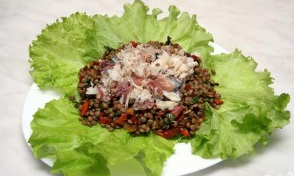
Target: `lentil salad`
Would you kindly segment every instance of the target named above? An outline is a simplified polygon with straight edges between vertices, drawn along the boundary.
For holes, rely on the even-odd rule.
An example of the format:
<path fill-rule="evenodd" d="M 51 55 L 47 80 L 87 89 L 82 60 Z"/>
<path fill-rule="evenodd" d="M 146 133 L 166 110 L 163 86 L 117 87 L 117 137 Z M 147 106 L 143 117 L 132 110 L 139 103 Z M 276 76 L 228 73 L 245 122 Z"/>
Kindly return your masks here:
<path fill-rule="evenodd" d="M 79 72 L 79 79 L 78 90 L 81 98 L 78 106 L 80 113 L 80 120 L 83 125 L 93 126 L 98 123 L 110 131 L 121 128 L 132 134 L 137 135 L 145 134 L 151 131 L 165 138 L 172 138 L 180 134 L 185 137 L 194 136 L 200 125 L 205 120 L 204 108 L 207 103 L 213 108 L 218 109 L 223 102 L 220 95 L 213 88 L 219 84 L 213 81 L 208 70 L 200 66 L 201 59 L 197 56 L 184 52 L 180 45 L 175 43 L 170 43 L 169 37 L 167 43 L 152 41 L 142 44 L 138 42 L 131 41 L 130 43 L 122 45 L 117 49 L 108 49 L 100 60 L 94 61 L 82 68 Z M 215 74 L 214 70 L 211 74 Z"/>
<path fill-rule="evenodd" d="M 169 15 L 159 20 L 158 16 L 162 11 L 156 8 L 149 13 L 149 8 L 141 0 L 137 0 L 132 4 L 125 4 L 124 13 L 121 17 L 103 15 L 99 14 L 91 16 L 81 13 L 75 13 L 68 17 L 65 17 L 46 27 L 30 47 L 30 62 L 32 69 L 31 74 L 35 81 L 41 89 L 48 88 L 54 88 L 65 95 L 59 99 L 48 102 L 45 107 L 37 111 L 31 124 L 32 134 L 29 141 L 37 158 L 51 157 L 56 158 L 51 169 L 52 173 L 62 173 L 66 175 L 84 175 L 88 176 L 107 175 L 111 174 L 109 166 L 124 162 L 131 158 L 136 159 L 143 167 L 147 175 L 159 176 L 166 160 L 174 153 L 174 146 L 183 138 L 175 138 L 175 140 L 168 140 L 150 132 L 147 137 L 143 136 L 134 137 L 124 130 L 115 130 L 111 133 L 97 125 L 90 127 L 82 125 L 78 120 L 80 113 L 73 102 L 68 102 L 68 95 L 78 95 L 77 85 L 79 81 L 77 75 L 81 68 L 98 58 L 102 58 L 106 45 L 114 48 L 123 43 L 127 43 L 131 40 L 140 41 L 144 43 L 150 40 L 157 41 L 165 41 L 165 36 L 169 35 L 187 51 L 192 53 L 197 52 L 201 55 L 201 64 L 210 70 L 215 70 L 218 74 L 210 76 L 221 85 L 216 89 L 222 95 L 221 99 L 225 102 L 219 110 L 209 106 L 205 106 L 205 120 L 197 132 L 197 136 L 189 139 L 192 149 L 192 155 L 198 155 L 204 158 L 218 157 L 223 159 L 234 158 L 253 153 L 257 142 L 266 143 L 268 135 L 278 128 L 282 128 L 289 123 L 290 113 L 285 109 L 290 99 L 288 94 L 275 95 L 271 87 L 272 79 L 268 71 L 256 71 L 256 62 L 250 57 L 245 56 L 238 50 L 225 54 L 212 55 L 213 49 L 208 43 L 214 41 L 212 36 L 196 22 L 196 15 L 190 15 L 186 12 L 182 13 L 176 6 L 169 6 Z"/>

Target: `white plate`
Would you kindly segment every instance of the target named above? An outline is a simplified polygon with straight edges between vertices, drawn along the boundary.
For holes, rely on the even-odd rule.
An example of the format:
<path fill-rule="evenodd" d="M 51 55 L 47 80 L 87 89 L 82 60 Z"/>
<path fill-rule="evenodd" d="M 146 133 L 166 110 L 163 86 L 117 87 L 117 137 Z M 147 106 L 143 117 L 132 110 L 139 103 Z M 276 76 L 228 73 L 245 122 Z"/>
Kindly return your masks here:
<path fill-rule="evenodd" d="M 223 160 L 218 158 L 216 159 L 204 159 L 191 153 L 192 149 L 190 144 L 178 143 L 174 148 L 175 152 L 164 164 L 162 176 L 176 176 L 188 174 L 207 168 L 218 163 Z M 43 108 L 46 103 L 54 99 L 58 99 L 59 95 L 55 92 L 50 90 L 43 91 L 39 89 L 35 83 L 33 83 L 28 94 L 25 102 L 24 107 L 22 118 L 22 128 L 23 134 L 27 142 L 32 132 L 30 124 L 33 119 L 33 115 L 39 108 Z M 128 161 L 130 162 L 120 164 L 120 165 L 110 167 L 111 175 L 115 175 L 120 176 L 124 175 L 129 176 L 134 175 L 145 175 L 143 169 L 133 160 Z M 215 48 L 215 54 L 222 53 L 228 53 L 223 48 L 213 43 L 209 44 Z M 46 159 L 42 159 L 43 162 L 50 166 L 54 163 L 49 159 L 44 158 Z M 133 167 L 127 167 L 131 165 Z M 29 143 L 27 144 L 31 147 Z"/>

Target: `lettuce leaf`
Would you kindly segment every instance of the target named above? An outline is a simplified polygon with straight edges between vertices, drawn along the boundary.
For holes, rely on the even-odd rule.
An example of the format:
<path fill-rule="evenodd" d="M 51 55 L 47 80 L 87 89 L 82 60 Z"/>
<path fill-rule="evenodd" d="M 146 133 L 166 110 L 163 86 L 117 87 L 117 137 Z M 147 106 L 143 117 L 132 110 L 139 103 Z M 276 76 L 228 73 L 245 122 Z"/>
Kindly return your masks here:
<path fill-rule="evenodd" d="M 61 22 L 57 20 L 54 24 L 47 26 L 32 44 L 29 49 L 30 57 L 30 63 L 32 68 L 31 75 L 40 88 L 54 88 L 63 93 L 73 95 L 77 93 L 76 88 L 78 80 L 77 73 L 88 61 L 83 59 L 83 54 L 87 51 L 86 38 L 85 32 L 93 27 L 93 20 L 85 14 L 80 13 L 76 13 L 67 18 L 62 18 Z"/>
<path fill-rule="evenodd" d="M 162 11 L 159 9 L 153 9 L 151 14 L 148 14 L 149 8 L 140 1 L 136 0 L 133 4 L 127 4 L 124 6 L 125 12 L 121 18 L 115 16 L 111 17 L 98 15 L 93 16 L 94 26 L 93 30 L 89 31 L 89 36 L 88 41 L 89 46 L 95 46 L 91 53 L 95 53 L 96 50 L 98 56 L 100 51 L 97 51 L 97 47 L 102 46 L 109 46 L 116 49 L 118 45 L 127 43 L 131 40 L 142 42 L 147 42 L 151 40 L 164 42 L 167 40 L 167 36 L 171 36 L 173 42 L 179 43 L 186 51 L 193 52 L 205 53 L 213 51 L 213 48 L 208 45 L 208 43 L 213 41 L 212 35 L 206 32 L 204 28 L 200 27 L 196 20 L 196 15 L 191 16 L 185 12 L 180 15 L 179 9 L 174 6 L 169 6 L 169 16 L 160 20 L 156 18 Z"/>
<path fill-rule="evenodd" d="M 81 176 L 85 175 L 90 176 L 109 176 L 110 172 L 107 166 L 107 162 L 103 156 L 101 154 L 97 153 L 89 153 L 88 148 L 91 147 L 91 144 L 85 144 L 73 150 L 69 151 L 58 151 L 56 154 L 57 159 L 51 169 L 52 173 L 64 173 L 65 176 Z"/>
<path fill-rule="evenodd" d="M 206 121 L 201 125 L 196 137 L 192 142 L 194 153 L 207 158 L 220 156 L 222 158 L 236 158 L 245 154 L 252 154 L 254 151 L 254 145 L 259 141 L 265 144 L 267 140 L 265 137 L 277 128 L 281 128 L 289 123 L 290 113 L 284 110 L 290 99 L 289 94 L 282 94 L 279 96 L 275 96 L 272 89 L 268 86 L 272 83 L 272 78 L 267 70 L 256 72 L 257 63 L 251 58 L 243 56 L 240 51 L 237 50 L 230 54 L 225 54 L 210 56 L 203 60 L 204 67 L 215 70 L 217 74 L 212 78 L 221 85 L 216 89 L 222 96 L 224 103 L 219 110 L 210 108 L 206 108 Z"/>
<path fill-rule="evenodd" d="M 158 16 L 162 11 L 156 8 L 149 14 L 149 9 L 142 1 L 136 0 L 133 4 L 124 5 L 125 13 L 120 17 L 116 16 L 98 15 L 90 16 L 80 13 L 76 13 L 67 18 L 62 19 L 46 27 L 29 48 L 30 52 L 31 75 L 40 88 L 53 88 L 67 95 L 77 95 L 78 71 L 86 64 L 101 57 L 105 50 L 106 46 L 114 48 L 131 40 L 145 42 L 151 40 L 165 42 L 168 35 L 172 38 L 172 42 L 179 43 L 187 52 L 197 52 L 201 55 L 204 67 L 215 70 L 217 74 L 211 77 L 221 85 L 217 89 L 225 103 L 218 110 L 207 107 L 205 111 L 206 119 L 201 125 L 196 137 L 190 140 L 194 153 L 205 158 L 218 157 L 225 158 L 236 158 L 245 154 L 252 154 L 254 150 L 254 145 L 259 141 L 266 145 L 267 137 L 275 128 L 282 128 L 289 123 L 290 113 L 285 110 L 290 99 L 288 93 L 275 96 L 273 90 L 269 86 L 272 82 L 269 71 L 256 72 L 256 62 L 244 56 L 237 50 L 230 54 L 213 55 L 208 54 L 214 49 L 207 44 L 213 41 L 212 35 L 208 33 L 197 23 L 195 15 L 190 16 L 187 12 L 182 13 L 174 6 L 169 6 L 169 16 L 159 20 Z M 173 152 L 173 147 L 178 140 L 166 140 L 152 133 L 147 136 L 133 137 L 123 130 L 116 130 L 111 133 L 98 125 L 93 127 L 82 126 L 78 119 L 79 115 L 76 108 L 65 98 L 48 102 L 43 109 L 39 109 L 35 115 L 31 125 L 33 132 L 29 141 L 37 158 L 54 158 L 54 163 L 52 169 L 52 173 L 63 173 L 68 176 L 99 175 L 107 176 L 111 174 L 111 166 L 127 162 L 133 159 L 144 168 L 147 176 L 160 175 L 165 161 Z"/>
<path fill-rule="evenodd" d="M 141 165 L 152 175 L 160 175 L 164 163 L 169 156 L 173 154 L 173 148 L 176 142 L 175 140 L 167 140 L 155 134 L 150 134 L 147 136 L 132 137 L 130 134 L 123 130 L 116 130 L 111 133 L 97 125 L 92 127 L 84 126 L 78 121 L 79 116 L 79 112 L 69 100 L 62 98 L 47 103 L 44 109 L 39 109 L 35 115 L 31 125 L 33 132 L 29 140 L 34 152 L 34 155 L 38 158 L 50 157 L 55 159 L 52 169 L 52 173 L 59 173 L 63 172 L 67 175 L 105 175 L 109 175 L 109 171 L 108 166 L 115 165 L 122 162 L 125 162 L 132 158 L 136 158 Z M 153 163 L 155 159 L 157 162 Z"/>

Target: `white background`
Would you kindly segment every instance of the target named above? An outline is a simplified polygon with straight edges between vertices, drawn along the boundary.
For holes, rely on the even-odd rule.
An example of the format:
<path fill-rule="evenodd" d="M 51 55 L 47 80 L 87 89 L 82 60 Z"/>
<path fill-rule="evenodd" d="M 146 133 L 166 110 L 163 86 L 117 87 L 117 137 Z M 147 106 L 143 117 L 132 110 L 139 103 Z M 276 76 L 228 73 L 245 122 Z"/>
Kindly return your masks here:
<path fill-rule="evenodd" d="M 0 0 L 0 129 L 0 176 L 28 175 L 33 176 L 48 176 L 50 168 L 40 161 L 35 160 L 21 133 L 21 116 L 26 95 L 33 81 L 29 74 L 28 49 L 30 44 L 47 24 L 51 23 L 61 16 L 68 16 L 76 11 L 85 12 L 91 15 L 96 13 L 114 15 L 121 15 L 123 11 L 122 5 L 133 0 L 91 0 L 87 1 L 79 0 L 44 0 L 40 1 L 34 0 L 19 1 L 15 0 Z M 173 4 L 178 6 L 181 11 L 186 11 L 192 14 L 197 14 L 199 23 L 214 35 L 215 42 L 229 51 L 239 48 L 246 55 L 251 56 L 259 63 L 258 68 L 262 69 L 267 68 L 275 79 L 273 86 L 277 94 L 287 92 L 294 98 L 294 52 L 294 0 L 288 0 L 241 0 L 237 1 L 229 0 L 208 0 L 204 1 L 198 0 L 174 0 L 148 1 L 144 1 L 151 8 L 158 7 L 167 12 L 168 5 Z M 189 176 L 202 176 L 253 175 L 260 176 L 269 175 L 276 176 L 280 175 L 285 176 L 294 171 L 294 125 L 291 123 L 282 130 L 277 130 L 272 134 L 269 144 L 265 147 L 258 147 L 255 156 L 244 156 L 238 159 L 225 161 L 204 170 L 188 175 Z M 293 100 L 287 108 L 293 113 Z"/>

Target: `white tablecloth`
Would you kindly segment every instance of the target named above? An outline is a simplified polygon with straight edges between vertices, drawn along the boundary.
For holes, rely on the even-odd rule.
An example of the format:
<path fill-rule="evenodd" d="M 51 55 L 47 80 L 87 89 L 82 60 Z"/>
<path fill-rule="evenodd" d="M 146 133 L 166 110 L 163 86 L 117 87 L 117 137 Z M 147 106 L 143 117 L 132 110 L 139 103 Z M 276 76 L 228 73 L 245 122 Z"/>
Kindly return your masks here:
<path fill-rule="evenodd" d="M 48 166 L 38 160 L 34 159 L 33 155 L 22 135 L 21 126 L 21 116 L 26 95 L 33 81 L 29 74 L 28 49 L 30 44 L 47 24 L 53 22 L 61 16 L 67 16 L 77 11 L 93 14 L 97 13 L 114 15 L 115 14 L 121 15 L 123 11 L 122 5 L 133 0 L 90 0 L 86 1 L 80 0 L 28 0 L 24 1 L 14 0 L 0 0 L 0 103 L 0 176 L 7 176 L 25 175 L 36 176 L 51 175 Z M 233 51 L 237 47 L 246 55 L 250 55 L 259 63 L 258 68 L 262 69 L 267 68 L 275 79 L 274 86 L 276 93 L 288 92 L 294 98 L 294 52 L 294 0 L 265 0 L 261 1 L 253 0 L 242 0 L 238 1 L 226 0 L 208 0 L 204 1 L 182 0 L 167 0 L 155 1 L 147 0 L 144 2 L 152 8 L 158 7 L 167 12 L 168 5 L 173 4 L 177 5 L 181 11 L 186 11 L 192 14 L 197 14 L 199 23 L 214 35 L 215 42 L 229 51 Z M 280 175 L 284 176 L 294 174 L 294 125 L 291 123 L 282 130 L 276 130 L 271 137 L 269 144 L 265 147 L 258 147 L 255 156 L 244 156 L 238 159 L 225 161 L 201 171 L 188 175 L 193 176 L 207 175 L 212 176 L 243 175 L 254 175 L 258 176 L 269 175 L 276 176 Z M 293 100 L 288 107 L 293 112 Z"/>

